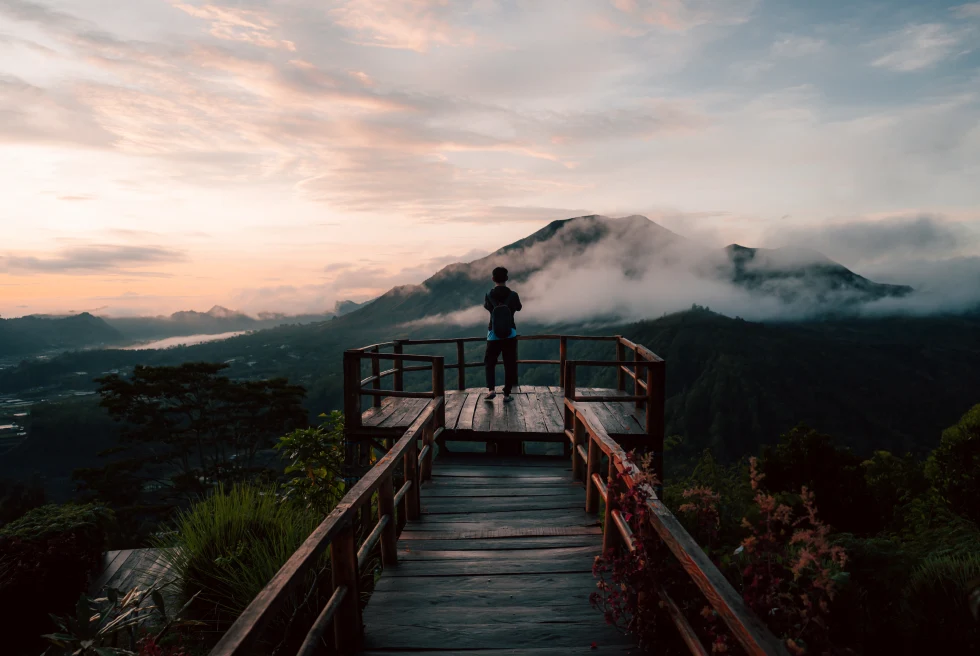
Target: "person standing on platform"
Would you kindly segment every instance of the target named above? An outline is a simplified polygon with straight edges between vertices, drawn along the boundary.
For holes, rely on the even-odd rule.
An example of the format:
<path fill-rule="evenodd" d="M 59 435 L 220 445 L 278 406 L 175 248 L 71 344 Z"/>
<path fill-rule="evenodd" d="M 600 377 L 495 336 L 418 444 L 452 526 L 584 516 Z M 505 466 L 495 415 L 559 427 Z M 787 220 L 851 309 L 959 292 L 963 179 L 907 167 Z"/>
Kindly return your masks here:
<path fill-rule="evenodd" d="M 495 287 L 486 294 L 484 306 L 490 313 L 485 360 L 486 379 L 489 392 L 485 397 L 488 402 L 496 397 L 496 381 L 495 372 L 498 359 L 502 353 L 505 373 L 503 392 L 505 403 L 512 400 L 510 392 L 517 383 L 518 372 L 517 361 L 517 332 L 514 314 L 523 308 L 518 294 L 506 286 L 508 271 L 503 267 L 498 267 L 492 270 L 492 277 Z"/>

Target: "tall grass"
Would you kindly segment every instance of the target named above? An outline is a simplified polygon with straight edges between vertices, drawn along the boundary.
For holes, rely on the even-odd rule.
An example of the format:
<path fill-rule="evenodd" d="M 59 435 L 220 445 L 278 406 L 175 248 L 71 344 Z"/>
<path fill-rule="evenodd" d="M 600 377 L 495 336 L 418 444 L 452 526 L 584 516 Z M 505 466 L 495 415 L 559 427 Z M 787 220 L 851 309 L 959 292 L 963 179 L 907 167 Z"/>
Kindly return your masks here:
<path fill-rule="evenodd" d="M 189 597 L 199 592 L 198 608 L 223 624 L 232 620 L 241 613 L 317 526 L 321 518 L 315 513 L 296 504 L 283 502 L 275 488 L 237 485 L 228 490 L 219 489 L 203 500 L 178 515 L 173 531 L 159 541 L 158 546 L 165 548 L 166 557 L 180 578 L 184 593 Z"/>

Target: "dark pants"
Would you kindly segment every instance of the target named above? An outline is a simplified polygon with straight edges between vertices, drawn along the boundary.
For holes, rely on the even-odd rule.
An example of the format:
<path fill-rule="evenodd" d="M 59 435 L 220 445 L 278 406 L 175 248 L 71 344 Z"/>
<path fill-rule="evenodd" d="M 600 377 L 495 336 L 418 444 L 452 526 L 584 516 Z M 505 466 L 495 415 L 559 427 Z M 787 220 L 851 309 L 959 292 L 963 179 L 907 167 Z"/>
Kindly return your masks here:
<path fill-rule="evenodd" d="M 510 339 L 488 341 L 485 358 L 485 365 L 487 386 L 490 391 L 496 387 L 495 369 L 498 358 L 502 352 L 505 373 L 504 394 L 509 394 L 513 386 L 517 385 L 518 372 L 517 361 L 517 338 L 508 338 Z"/>

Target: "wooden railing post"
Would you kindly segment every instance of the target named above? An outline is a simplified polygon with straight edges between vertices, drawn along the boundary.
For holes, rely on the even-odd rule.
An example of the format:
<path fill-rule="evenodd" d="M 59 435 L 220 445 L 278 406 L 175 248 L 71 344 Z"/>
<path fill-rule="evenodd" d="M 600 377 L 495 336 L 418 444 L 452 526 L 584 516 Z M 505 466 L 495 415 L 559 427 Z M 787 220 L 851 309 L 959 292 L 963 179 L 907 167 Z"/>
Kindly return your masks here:
<path fill-rule="evenodd" d="M 572 464 L 573 480 L 581 480 L 585 471 L 586 463 L 582 461 L 578 448 L 579 445 L 584 445 L 585 439 L 587 439 L 588 435 L 583 422 L 580 417 L 576 414 L 573 421 L 572 456 Z"/>
<path fill-rule="evenodd" d="M 423 427 L 422 438 L 422 451 L 426 454 L 422 458 L 419 464 L 420 469 L 419 476 L 420 482 L 424 482 L 431 479 L 432 447 L 432 442 L 433 428 L 431 423 Z"/>
<path fill-rule="evenodd" d="M 334 629 L 337 652 L 347 655 L 360 651 L 362 640 L 362 625 L 360 608 L 359 577 L 356 540 L 353 526 L 348 524 L 332 542 L 330 548 L 333 589 L 346 585 L 347 592 L 334 617 Z"/>
<path fill-rule="evenodd" d="M 393 389 L 397 391 L 404 391 L 404 362 L 400 359 L 395 359 L 393 365 L 395 371 L 393 375 Z M 403 344 L 402 340 L 396 340 L 393 347 L 393 353 L 397 355 L 403 354 Z"/>
<path fill-rule="evenodd" d="M 395 520 L 394 489 L 393 476 L 388 474 L 378 489 L 379 519 L 387 515 L 389 519 L 382 531 L 380 540 L 381 544 L 382 562 L 385 569 L 397 565 L 397 530 Z"/>
<path fill-rule="evenodd" d="M 372 358 L 371 365 L 372 389 L 378 390 L 381 388 L 380 373 L 381 373 L 380 358 Z M 375 395 L 372 400 L 373 407 L 381 407 L 382 403 L 382 397 Z M 380 353 L 380 347 L 376 347 L 371 351 L 376 354 Z"/>
<path fill-rule="evenodd" d="M 361 376 L 361 354 L 356 351 L 345 351 L 343 360 L 344 376 L 344 400 L 345 432 L 350 432 L 361 428 L 360 386 Z"/>
<path fill-rule="evenodd" d="M 663 482 L 663 465 L 665 429 L 665 362 L 661 361 L 647 367 L 646 383 L 647 387 L 646 416 L 645 427 L 653 454 L 652 466 L 657 479 L 655 488 L 658 498 L 662 498 Z"/>
<path fill-rule="evenodd" d="M 609 551 L 616 548 L 620 542 L 618 529 L 613 519 L 612 513 L 616 508 L 614 491 L 615 487 L 614 478 L 616 469 L 610 457 L 607 480 L 607 496 L 605 504 L 605 508 L 603 526 L 603 538 L 602 551 L 605 556 Z"/>
<path fill-rule="evenodd" d="M 564 386 L 563 393 L 566 400 L 574 398 L 575 393 L 575 382 L 576 376 L 575 365 L 566 361 L 564 365 Z M 575 414 L 566 401 L 563 405 L 564 413 L 564 427 L 566 431 L 574 431 Z M 574 447 L 567 439 L 564 443 L 565 447 L 565 454 L 572 453 L 574 464 L 575 451 Z"/>
<path fill-rule="evenodd" d="M 564 388 L 565 382 L 565 367 L 567 359 L 567 336 L 559 336 L 559 386 Z"/>
<path fill-rule="evenodd" d="M 590 436 L 588 439 L 589 444 L 588 449 L 587 474 L 585 479 L 586 489 L 586 502 L 585 506 L 586 512 L 594 514 L 598 512 L 599 492 L 594 482 L 593 477 L 595 474 L 600 473 L 601 450 L 597 441 Z"/>
<path fill-rule="evenodd" d="M 644 392 L 641 383 L 641 370 L 640 366 L 636 364 L 642 360 L 639 348 L 634 351 L 634 358 L 633 356 L 634 363 L 633 372 L 635 377 L 634 380 L 634 396 L 641 396 Z M 640 409 L 644 406 L 642 401 L 637 400 L 635 404 L 636 409 Z"/>
<path fill-rule="evenodd" d="M 413 444 L 405 451 L 403 465 L 407 480 L 411 480 L 412 484 L 407 491 L 405 496 L 406 502 L 407 518 L 410 520 L 417 520 L 420 516 L 420 484 L 418 462 L 418 450 L 416 446 L 416 441 L 413 437 Z"/>
<path fill-rule="evenodd" d="M 623 369 L 623 365 L 625 363 L 625 347 L 622 341 L 622 336 L 617 336 L 616 347 L 616 361 L 623 364 L 617 366 L 617 374 L 616 378 L 618 391 L 625 391 L 626 387 L 626 375 Z"/>
<path fill-rule="evenodd" d="M 456 344 L 457 356 L 457 363 L 458 367 L 457 372 L 457 386 L 458 390 L 466 390 L 466 384 L 465 349 L 465 343 L 461 340 L 457 340 Z"/>
<path fill-rule="evenodd" d="M 431 429 L 432 432 L 440 428 L 444 429 L 446 425 L 446 401 L 445 378 L 445 369 L 444 358 L 440 357 L 436 357 L 433 361 L 432 368 L 432 379 L 433 391 L 435 398 L 441 398 L 442 402 L 436 411 L 435 416 L 434 424 Z M 432 454 L 430 449 L 429 464 L 429 476 L 431 476 L 431 464 Z M 444 438 L 440 438 L 440 443 L 444 446 Z M 430 441 L 432 441 L 432 434 L 430 431 Z M 436 448 L 433 443 L 432 449 Z"/>

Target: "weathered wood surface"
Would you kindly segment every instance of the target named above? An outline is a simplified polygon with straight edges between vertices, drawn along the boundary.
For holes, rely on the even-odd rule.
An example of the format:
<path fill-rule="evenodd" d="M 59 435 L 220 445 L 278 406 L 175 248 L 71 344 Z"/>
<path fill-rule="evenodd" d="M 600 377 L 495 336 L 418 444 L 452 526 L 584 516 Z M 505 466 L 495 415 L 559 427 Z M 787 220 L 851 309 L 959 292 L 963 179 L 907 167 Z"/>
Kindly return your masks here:
<path fill-rule="evenodd" d="M 407 524 L 398 544 L 398 566 L 384 571 L 365 610 L 364 654 L 416 654 L 434 652 L 488 656 L 499 654 L 549 655 L 596 653 L 623 654 L 637 652 L 631 640 L 606 624 L 601 613 L 591 608 L 588 596 L 597 589 L 591 567 L 601 547 L 601 531 L 594 516 L 584 513 L 584 488 L 572 481 L 567 458 L 504 457 L 442 454 L 435 463 L 432 482 L 422 486 L 422 518 Z"/>
<path fill-rule="evenodd" d="M 156 587 L 174 583 L 175 576 L 161 549 L 128 549 L 130 550 L 110 551 L 105 553 L 98 573 L 92 580 L 89 590 L 89 594 L 96 597 L 103 596 L 105 591 L 110 588 L 126 592 L 137 586 L 144 590 L 150 587 Z"/>
<path fill-rule="evenodd" d="M 561 388 L 541 386 L 518 386 L 512 393 L 514 400 L 505 404 L 500 392 L 493 401 L 486 401 L 486 389 L 446 390 L 446 440 L 475 439 L 478 433 L 491 433 L 498 436 L 533 434 L 563 440 L 563 420 L 564 398 Z M 379 407 L 373 407 L 362 413 L 362 425 L 368 429 L 398 430 L 411 425 L 425 407 L 427 399 L 385 398 Z M 637 411 L 633 402 L 604 401 L 588 403 L 610 435 L 645 435 L 645 416 Z M 609 389 L 577 388 L 578 394 L 584 396 L 628 396 L 625 392 Z"/>

